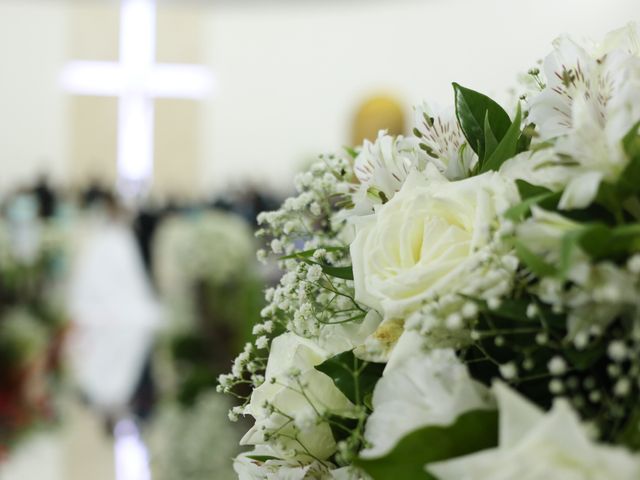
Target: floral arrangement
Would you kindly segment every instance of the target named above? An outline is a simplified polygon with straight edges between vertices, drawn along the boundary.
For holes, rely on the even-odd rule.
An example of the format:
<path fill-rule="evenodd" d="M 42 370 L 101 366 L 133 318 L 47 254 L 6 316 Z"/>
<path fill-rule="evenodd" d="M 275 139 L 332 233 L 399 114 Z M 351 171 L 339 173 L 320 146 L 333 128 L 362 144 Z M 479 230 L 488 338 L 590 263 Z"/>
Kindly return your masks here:
<path fill-rule="evenodd" d="M 36 427 L 51 422 L 55 417 L 54 394 L 61 372 L 60 356 L 62 342 L 66 328 L 66 318 L 58 300 L 54 283 L 61 277 L 65 250 L 65 237 L 60 228 L 50 223 L 37 224 L 37 238 L 29 252 L 21 251 L 16 241 L 25 239 L 19 235 L 16 239 L 15 232 L 8 222 L 0 220 L 0 461 L 19 440 Z"/>
<path fill-rule="evenodd" d="M 239 448 L 237 444 L 240 436 L 237 428 L 226 420 L 225 413 L 229 407 L 229 398 L 210 390 L 198 397 L 191 409 L 186 409 L 177 404 L 168 405 L 160 411 L 146 436 L 151 454 L 151 466 L 153 477 L 159 480 L 201 480 L 207 478 L 224 480 L 233 478 L 234 474 L 230 459 L 238 454 Z"/>
<path fill-rule="evenodd" d="M 252 319 L 258 315 L 263 305 L 262 292 L 263 288 L 253 253 L 255 249 L 252 231 L 243 219 L 231 213 L 212 211 L 172 217 L 161 225 L 154 248 L 157 282 L 168 313 L 168 327 L 155 353 L 154 369 L 162 400 L 153 416 L 148 435 L 154 479 L 181 480 L 211 478 L 222 479 L 233 478 L 231 459 L 239 453 L 240 429 L 226 421 L 225 414 L 233 404 L 231 399 L 215 391 L 216 376 L 227 367 L 234 353 L 249 336 Z"/>
<path fill-rule="evenodd" d="M 158 287 L 167 311 L 167 327 L 156 356 L 155 368 L 158 372 L 157 379 L 169 397 L 175 396 L 185 407 L 192 405 L 200 392 L 214 388 L 217 375 L 225 369 L 235 353 L 249 336 L 252 320 L 263 306 L 262 293 L 263 285 L 259 277 L 254 256 L 255 245 L 251 228 L 243 219 L 234 214 L 215 211 L 207 211 L 172 216 L 162 224 L 154 245 L 155 271 Z"/>
<path fill-rule="evenodd" d="M 582 45 L 566 36 L 556 40 L 542 67 L 531 68 L 523 93 L 509 113 L 487 96 L 454 83 L 454 107 L 440 110 L 426 104 L 416 107 L 416 126 L 410 139 L 381 133 L 376 140 L 342 154 L 326 156 L 296 180 L 298 196 L 286 200 L 280 210 L 263 214 L 258 218 L 284 273 L 278 286 L 267 291 L 262 321 L 254 327 L 255 338 L 234 361 L 232 371 L 219 377 L 219 391 L 234 393 L 247 382 L 253 387 L 244 404 L 231 410 L 230 417 L 251 416 L 255 422 L 240 442 L 254 448 L 236 458 L 235 469 L 241 479 L 412 479 L 446 480 L 547 479 L 632 480 L 640 478 L 640 262 L 640 27 L 631 25 L 608 35 L 601 43 Z"/>

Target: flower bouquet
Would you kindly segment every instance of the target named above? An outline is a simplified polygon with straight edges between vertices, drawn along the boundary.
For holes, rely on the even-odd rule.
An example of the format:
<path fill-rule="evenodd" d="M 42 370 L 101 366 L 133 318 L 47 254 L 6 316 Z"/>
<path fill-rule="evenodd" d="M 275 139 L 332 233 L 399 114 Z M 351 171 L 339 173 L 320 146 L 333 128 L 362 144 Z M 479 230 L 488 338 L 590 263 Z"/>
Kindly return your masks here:
<path fill-rule="evenodd" d="M 64 238 L 58 228 L 49 224 L 40 225 L 37 246 L 30 255 L 24 256 L 16 247 L 10 227 L 0 220 L 0 462 L 13 446 L 31 430 L 54 420 L 54 392 L 61 373 L 60 359 L 62 342 L 66 328 L 66 318 L 57 300 L 54 283 L 61 273 L 60 267 L 64 252 Z"/>
<path fill-rule="evenodd" d="M 268 304 L 254 330 L 256 337 L 235 360 L 231 373 L 219 377 L 219 390 L 229 392 L 248 382 L 254 387 L 244 406 L 233 409 L 230 416 L 248 415 L 255 421 L 240 443 L 254 447 L 234 460 L 240 479 L 290 479 L 503 480 L 523 479 L 638 480 L 640 474 L 640 264 L 640 30 L 636 24 L 608 34 L 602 43 L 583 46 L 567 37 L 558 38 L 543 65 L 529 70 L 522 95 L 509 113 L 487 96 L 454 83 L 454 107 L 440 110 L 426 104 L 417 107 L 414 137 L 391 137 L 384 133 L 354 150 L 324 158 L 296 180 L 299 196 L 286 200 L 280 210 L 260 215 L 261 231 L 285 271 L 280 284 L 266 293 Z"/>
<path fill-rule="evenodd" d="M 262 300 L 262 287 L 253 255 L 254 241 L 250 227 L 243 219 L 230 213 L 210 211 L 172 216 L 162 224 L 154 244 L 155 276 L 167 313 L 167 324 L 157 356 L 158 380 L 167 392 L 172 392 L 184 406 L 192 405 L 200 391 L 215 388 L 217 375 L 226 369 L 229 361 L 249 336 L 252 321 L 264 304 Z"/>
<path fill-rule="evenodd" d="M 153 477 L 162 480 L 198 480 L 206 478 L 226 479 L 233 475 L 230 459 L 239 452 L 240 429 L 227 421 L 225 414 L 233 404 L 230 398 L 215 391 L 216 376 L 226 368 L 234 353 L 249 336 L 251 322 L 263 306 L 262 287 L 254 255 L 254 239 L 249 225 L 237 215 L 219 212 L 203 212 L 197 214 L 174 216 L 161 225 L 154 248 L 157 282 L 168 313 L 168 325 L 154 355 L 155 378 L 160 387 L 161 402 L 153 417 L 147 436 L 150 448 Z"/>

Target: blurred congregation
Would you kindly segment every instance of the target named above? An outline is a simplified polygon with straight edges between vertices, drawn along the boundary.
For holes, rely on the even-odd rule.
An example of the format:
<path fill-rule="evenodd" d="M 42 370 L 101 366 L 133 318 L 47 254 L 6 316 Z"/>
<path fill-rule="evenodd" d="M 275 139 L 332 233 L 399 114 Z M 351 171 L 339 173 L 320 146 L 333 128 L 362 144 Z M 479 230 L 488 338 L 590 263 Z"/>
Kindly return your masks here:
<path fill-rule="evenodd" d="M 83 468 L 95 469 L 103 454 L 102 465 L 90 478 L 109 478 L 115 468 L 134 472 L 135 479 L 150 475 L 148 462 L 126 459 L 132 454 L 112 449 L 112 438 L 145 435 L 163 464 L 157 478 L 186 478 L 180 468 L 230 475 L 228 460 L 234 453 L 233 444 L 219 458 L 206 452 L 197 453 L 187 448 L 181 467 L 177 446 L 184 438 L 175 435 L 180 428 L 195 432 L 188 419 L 200 409 L 213 409 L 214 430 L 203 424 L 201 434 L 217 434 L 219 428 L 235 431 L 225 423 L 228 401 L 215 393 L 215 378 L 225 370 L 250 333 L 252 319 L 259 317 L 263 287 L 275 279 L 276 271 L 256 263 L 253 234 L 257 213 L 273 207 L 279 200 L 272 195 L 250 189 L 210 202 L 155 205 L 124 206 L 120 195 L 97 182 L 75 193 L 56 189 L 42 175 L 35 184 L 18 189 L 3 199 L 0 220 L 0 455 L 5 462 L 26 436 L 40 430 L 44 445 L 34 445 L 62 461 L 68 442 L 93 442 L 79 466 L 55 472 L 55 464 L 48 467 L 48 477 L 34 469 L 33 451 L 24 451 L 25 463 L 13 458 L 0 469 L 0 478 L 89 478 Z M 138 459 L 149 458 L 141 440 Z M 57 440 L 47 442 L 47 433 Z"/>

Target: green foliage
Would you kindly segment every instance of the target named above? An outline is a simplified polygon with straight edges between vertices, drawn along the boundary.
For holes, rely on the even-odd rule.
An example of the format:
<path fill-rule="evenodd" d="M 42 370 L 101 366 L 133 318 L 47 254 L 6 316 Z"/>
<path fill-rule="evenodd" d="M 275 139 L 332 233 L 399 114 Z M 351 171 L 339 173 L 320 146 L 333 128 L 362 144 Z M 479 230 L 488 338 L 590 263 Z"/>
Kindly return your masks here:
<path fill-rule="evenodd" d="M 635 124 L 625 136 L 622 142 L 624 150 L 629 160 L 629 162 L 617 181 L 617 188 L 623 197 L 640 193 L 640 136 L 637 131 L 640 127 L 640 121 Z"/>
<path fill-rule="evenodd" d="M 491 150 L 487 149 L 486 155 L 486 159 L 483 163 L 480 169 L 480 173 L 492 170 L 497 171 L 503 163 L 517 153 L 518 143 L 521 134 L 520 129 L 522 115 L 520 105 L 518 105 L 516 115 L 513 122 L 495 149 Z"/>
<path fill-rule="evenodd" d="M 363 404 L 366 397 L 372 392 L 375 385 L 380 378 L 385 365 L 381 364 L 366 362 L 355 357 L 352 351 L 347 351 L 330 358 L 315 368 L 330 377 L 338 389 L 354 404 Z"/>
<path fill-rule="evenodd" d="M 627 420 L 626 425 L 617 438 L 617 442 L 625 445 L 635 451 L 640 450 L 640 428 L 637 427 L 640 423 L 640 406 L 636 406 Z"/>
<path fill-rule="evenodd" d="M 346 153 L 353 159 L 355 159 L 358 155 L 358 153 L 354 148 L 346 146 L 344 147 L 343 147 Z"/>
<path fill-rule="evenodd" d="M 339 267 L 334 266 L 313 260 L 313 255 L 318 249 L 312 249 L 308 250 L 297 252 L 284 256 L 280 257 L 281 260 L 296 259 L 301 261 L 310 265 L 319 265 L 324 273 L 329 276 L 342 279 L 353 280 L 353 271 L 351 266 Z M 320 249 L 330 252 L 338 252 L 343 251 L 349 247 L 328 247 Z"/>
<path fill-rule="evenodd" d="M 628 158 L 628 163 L 615 182 L 611 182 L 603 181 L 600 185 L 596 199 L 596 202 L 601 205 L 612 214 L 616 223 L 624 223 L 625 220 L 623 208 L 625 200 L 640 194 L 640 136 L 637 131 L 640 127 L 640 122 L 637 122 L 623 138 L 622 143 L 623 150 Z"/>
<path fill-rule="evenodd" d="M 533 197 L 537 197 L 541 195 L 552 193 L 548 188 L 536 185 L 531 184 L 526 181 L 518 178 L 515 182 L 522 200 L 526 200 Z"/>
<path fill-rule="evenodd" d="M 526 151 L 530 149 L 531 140 L 535 134 L 535 130 L 536 126 L 532 123 L 528 123 L 523 129 L 518 140 L 517 145 L 517 152 L 521 152 Z"/>
<path fill-rule="evenodd" d="M 479 160 L 476 170 L 481 173 L 491 170 L 497 170 L 503 162 L 514 155 L 526 146 L 526 141 L 521 140 L 522 135 L 520 130 L 522 114 L 519 106 L 513 123 L 503 108 L 487 96 L 480 93 L 453 83 L 457 118 L 460 127 L 471 148 L 478 154 Z"/>
<path fill-rule="evenodd" d="M 554 192 L 544 187 L 534 185 L 519 179 L 515 181 L 522 201 L 518 204 L 510 208 L 504 213 L 504 217 L 512 221 L 520 221 L 528 216 L 532 207 L 539 204 L 542 208 L 553 209 L 556 207 L 561 196 L 561 192 Z"/>
<path fill-rule="evenodd" d="M 514 244 L 516 253 L 521 262 L 533 273 L 540 277 L 556 275 L 557 270 L 554 266 L 546 262 L 533 252 L 526 247 L 521 241 L 515 239 Z"/>
<path fill-rule="evenodd" d="M 459 416 L 453 424 L 446 426 L 430 426 L 421 428 L 409 434 L 399 441 L 392 451 L 383 457 L 372 459 L 356 459 L 355 464 L 376 480 L 385 480 L 389 479 L 402 480 L 438 480 L 424 468 L 428 464 L 470 454 L 497 445 L 498 415 L 497 411 L 483 410 L 473 410 Z"/>
<path fill-rule="evenodd" d="M 297 252 L 279 257 L 281 261 L 282 260 L 293 259 L 312 258 L 316 251 L 320 250 L 324 250 L 327 252 L 342 252 L 348 249 L 348 247 L 318 247 L 320 248 L 315 248 Z"/>

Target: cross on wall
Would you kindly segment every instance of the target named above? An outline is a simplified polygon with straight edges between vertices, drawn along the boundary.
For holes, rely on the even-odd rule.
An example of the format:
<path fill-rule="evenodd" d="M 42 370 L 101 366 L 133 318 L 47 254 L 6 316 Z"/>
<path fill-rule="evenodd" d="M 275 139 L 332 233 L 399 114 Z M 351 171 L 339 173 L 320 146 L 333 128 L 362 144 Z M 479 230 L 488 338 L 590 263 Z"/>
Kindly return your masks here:
<path fill-rule="evenodd" d="M 136 196 L 150 183 L 153 174 L 154 110 L 154 98 L 202 99 L 210 95 L 213 89 L 213 76 L 207 67 L 201 65 L 181 64 L 155 64 L 157 0 L 122 0 L 120 10 L 119 62 L 73 61 L 67 64 L 61 73 L 61 84 L 66 91 L 79 95 L 108 96 L 118 97 L 118 122 L 117 167 L 120 187 L 125 195 Z"/>

